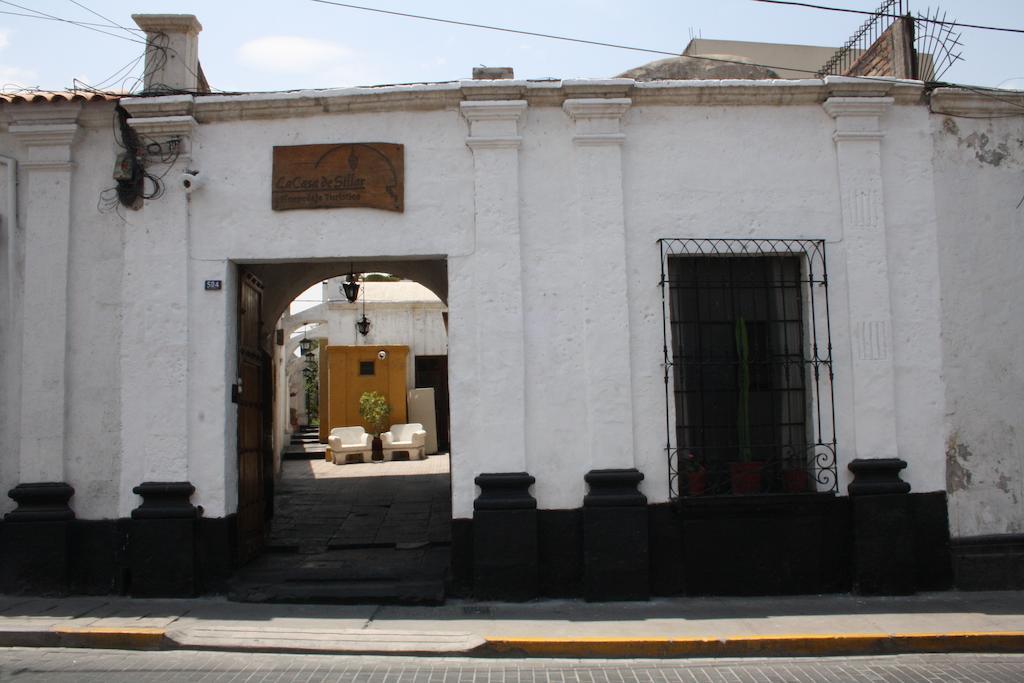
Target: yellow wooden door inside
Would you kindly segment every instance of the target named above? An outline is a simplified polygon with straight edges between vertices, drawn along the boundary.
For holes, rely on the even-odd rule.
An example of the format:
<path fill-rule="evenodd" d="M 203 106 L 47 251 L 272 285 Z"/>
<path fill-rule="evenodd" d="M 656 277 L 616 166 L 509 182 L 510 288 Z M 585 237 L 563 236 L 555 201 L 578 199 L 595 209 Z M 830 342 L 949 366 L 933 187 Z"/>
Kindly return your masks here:
<path fill-rule="evenodd" d="M 409 349 L 405 346 L 326 346 L 328 371 L 328 428 L 362 425 L 369 432 L 371 427 L 363 422 L 359 415 L 359 399 L 364 392 L 375 391 L 383 395 L 391 408 L 389 424 L 405 423 L 407 419 L 407 369 Z"/>

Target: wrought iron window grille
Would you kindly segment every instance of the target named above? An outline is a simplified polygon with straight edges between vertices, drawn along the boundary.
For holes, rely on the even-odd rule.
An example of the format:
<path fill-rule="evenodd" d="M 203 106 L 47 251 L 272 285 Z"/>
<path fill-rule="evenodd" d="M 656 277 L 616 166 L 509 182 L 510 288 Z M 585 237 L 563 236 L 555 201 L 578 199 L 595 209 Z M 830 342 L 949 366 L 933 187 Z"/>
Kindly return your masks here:
<path fill-rule="evenodd" d="M 744 493 L 838 492 L 832 353 L 828 295 L 828 279 L 824 240 L 798 239 L 660 238 L 666 447 L 671 497 Z"/>

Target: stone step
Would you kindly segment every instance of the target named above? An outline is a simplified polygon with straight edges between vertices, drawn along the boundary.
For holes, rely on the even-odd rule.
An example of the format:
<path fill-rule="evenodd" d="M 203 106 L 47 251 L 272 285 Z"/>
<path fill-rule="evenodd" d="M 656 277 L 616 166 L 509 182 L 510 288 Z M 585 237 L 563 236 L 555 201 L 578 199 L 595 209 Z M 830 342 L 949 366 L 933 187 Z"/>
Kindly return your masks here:
<path fill-rule="evenodd" d="M 312 554 L 277 552 L 266 553 L 239 571 L 231 582 L 227 598 L 237 602 L 290 603 L 435 605 L 444 603 L 444 589 L 450 548 L 446 546 L 423 546 L 407 549 L 373 547 L 329 551 Z"/>

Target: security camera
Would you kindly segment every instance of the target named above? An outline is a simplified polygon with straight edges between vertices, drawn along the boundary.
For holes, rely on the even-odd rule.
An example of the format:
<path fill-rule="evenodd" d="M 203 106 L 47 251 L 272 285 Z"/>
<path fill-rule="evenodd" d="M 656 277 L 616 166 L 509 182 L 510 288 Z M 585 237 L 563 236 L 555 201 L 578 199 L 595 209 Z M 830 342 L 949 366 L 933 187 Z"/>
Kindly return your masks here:
<path fill-rule="evenodd" d="M 387 357 L 387 352 L 384 350 L 380 350 L 378 353 L 378 359 L 382 361 L 386 359 Z"/>
<path fill-rule="evenodd" d="M 180 175 L 180 184 L 183 190 L 187 193 L 191 193 L 203 186 L 205 181 L 203 176 L 197 171 L 187 170 Z"/>

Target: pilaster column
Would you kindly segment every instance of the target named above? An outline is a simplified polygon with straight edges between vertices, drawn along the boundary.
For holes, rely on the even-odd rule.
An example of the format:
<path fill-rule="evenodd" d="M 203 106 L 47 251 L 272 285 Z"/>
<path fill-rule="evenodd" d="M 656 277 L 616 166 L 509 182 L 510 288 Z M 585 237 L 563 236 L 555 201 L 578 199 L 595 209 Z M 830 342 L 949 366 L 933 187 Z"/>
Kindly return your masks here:
<path fill-rule="evenodd" d="M 897 458 L 891 306 L 881 159 L 881 142 L 884 135 L 879 120 L 893 104 L 891 97 L 830 97 L 822 106 L 836 121 L 835 139 L 842 212 L 843 242 L 846 254 L 851 336 L 852 378 L 854 401 L 855 458 Z"/>
<path fill-rule="evenodd" d="M 562 108 L 575 121 L 574 150 L 576 219 L 582 236 L 580 286 L 585 372 L 585 394 L 587 409 L 590 462 L 592 469 L 629 468 L 634 466 L 633 416 L 629 317 L 621 144 L 626 139 L 620 128 L 620 120 L 632 103 L 628 98 L 609 99 L 567 99 Z"/>
<path fill-rule="evenodd" d="M 6 559 L 0 579 L 0 590 L 12 593 L 64 594 L 68 587 L 68 525 L 75 515 L 68 504 L 75 491 L 63 481 L 66 444 L 67 388 L 66 384 L 68 271 L 71 218 L 72 148 L 79 129 L 77 120 L 81 105 L 75 102 L 44 107 L 14 108 L 8 130 L 27 152 L 19 161 L 25 180 L 21 195 L 24 215 L 25 265 L 22 330 L 19 484 L 8 492 L 18 507 L 5 516 L 5 523 L 0 530 L 0 555 Z"/>
<path fill-rule="evenodd" d="M 525 367 L 522 281 L 523 273 L 520 242 L 519 127 L 527 107 L 526 101 L 466 101 L 461 104 L 462 113 L 469 123 L 469 134 L 466 141 L 473 153 L 475 205 L 475 251 L 472 256 L 472 265 L 475 315 L 479 323 L 476 327 L 476 370 L 482 389 L 475 399 L 475 427 L 490 444 L 501 444 L 486 454 L 486 472 L 522 472 L 526 469 L 525 438 Z"/>
<path fill-rule="evenodd" d="M 9 131 L 28 153 L 20 162 L 26 181 L 23 193 L 25 258 L 23 332 L 21 372 L 20 481 L 24 483 L 61 482 L 64 475 L 66 416 L 67 309 L 69 242 L 71 215 L 72 147 L 79 129 L 76 122 L 81 106 L 77 102 L 13 113 Z"/>
<path fill-rule="evenodd" d="M 191 135 L 197 122 L 189 114 L 129 119 L 128 123 L 139 136 L 142 148 L 147 151 L 146 172 L 163 180 L 163 195 L 146 200 L 142 209 L 125 212 L 129 217 L 125 230 L 125 265 L 122 286 L 124 307 L 121 356 L 122 410 L 122 472 L 120 512 L 126 517 L 142 500 L 128 493 L 142 483 L 187 483 L 189 478 L 188 425 L 189 387 L 189 198 L 179 184 L 179 175 L 188 167 Z"/>

